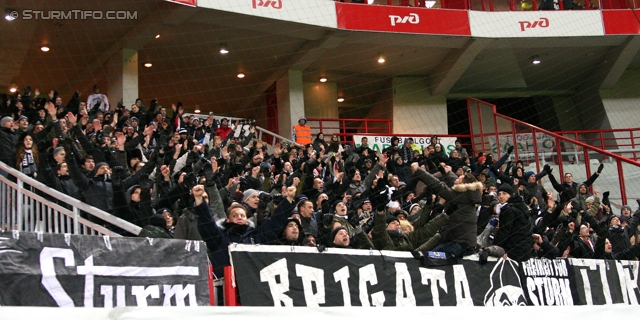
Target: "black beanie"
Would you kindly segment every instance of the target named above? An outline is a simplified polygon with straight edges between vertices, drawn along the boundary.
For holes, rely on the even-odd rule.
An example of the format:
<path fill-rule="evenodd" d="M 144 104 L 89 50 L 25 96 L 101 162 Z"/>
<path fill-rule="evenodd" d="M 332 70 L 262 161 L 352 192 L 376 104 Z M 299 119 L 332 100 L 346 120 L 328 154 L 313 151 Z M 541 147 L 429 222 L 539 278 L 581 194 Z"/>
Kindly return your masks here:
<path fill-rule="evenodd" d="M 510 195 L 511 197 L 513 194 L 513 189 L 510 184 L 506 183 L 504 183 L 498 188 L 498 192 L 502 191 Z"/>

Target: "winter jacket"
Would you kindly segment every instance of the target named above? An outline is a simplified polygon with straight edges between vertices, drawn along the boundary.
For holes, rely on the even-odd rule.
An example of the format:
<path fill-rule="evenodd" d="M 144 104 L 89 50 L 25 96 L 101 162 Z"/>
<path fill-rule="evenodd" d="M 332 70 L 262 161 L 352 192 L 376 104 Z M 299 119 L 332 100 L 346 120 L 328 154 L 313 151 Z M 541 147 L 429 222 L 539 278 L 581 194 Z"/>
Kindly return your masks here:
<path fill-rule="evenodd" d="M 198 217 L 198 225 L 199 231 L 209 250 L 211 259 L 216 277 L 223 277 L 223 268 L 230 265 L 230 259 L 228 253 L 228 248 L 231 243 L 262 244 L 271 243 L 275 242 L 286 225 L 287 220 L 295 206 L 294 204 L 285 199 L 283 199 L 275 210 L 273 215 L 262 224 L 256 228 L 249 227 L 248 225 L 239 225 L 232 223 L 225 222 L 222 227 L 218 226 L 214 220 L 208 205 L 204 202 L 194 208 L 194 212 Z"/>
<path fill-rule="evenodd" d="M 409 233 L 402 233 L 401 230 L 395 231 L 386 231 L 386 215 L 383 211 L 375 214 L 374 219 L 374 226 L 372 234 L 372 241 L 376 249 L 381 250 L 410 251 L 414 250 L 434 236 L 441 227 L 447 222 L 448 218 L 446 214 L 441 214 L 434 218 L 427 224 Z M 426 220 L 431 210 L 423 210 L 420 219 Z"/>
<path fill-rule="evenodd" d="M 499 229 L 494 240 L 493 244 L 502 247 L 510 258 L 519 261 L 523 261 L 527 260 L 531 257 L 533 240 L 532 239 L 533 228 L 531 222 L 529 210 L 521 197 L 515 195 L 510 198 L 505 206 L 501 208 L 499 216 Z"/>
<path fill-rule="evenodd" d="M 15 158 L 16 151 L 19 135 L 19 133 L 8 128 L 0 128 L 0 161 L 6 164 L 11 167 L 14 167 L 16 161 Z"/>
<path fill-rule="evenodd" d="M 442 234 L 444 242 L 454 242 L 463 247 L 475 246 L 477 241 L 476 235 L 477 221 L 476 205 L 481 204 L 482 196 L 481 194 L 483 185 L 479 182 L 457 184 L 450 188 L 445 183 L 440 181 L 435 177 L 422 169 L 418 169 L 414 174 L 415 178 L 424 183 L 431 192 L 440 196 L 445 199 L 448 203 L 455 203 L 457 206 L 455 213 L 450 216 L 448 222 L 444 225 Z M 454 178 L 455 174 L 449 171 L 449 178 Z"/>

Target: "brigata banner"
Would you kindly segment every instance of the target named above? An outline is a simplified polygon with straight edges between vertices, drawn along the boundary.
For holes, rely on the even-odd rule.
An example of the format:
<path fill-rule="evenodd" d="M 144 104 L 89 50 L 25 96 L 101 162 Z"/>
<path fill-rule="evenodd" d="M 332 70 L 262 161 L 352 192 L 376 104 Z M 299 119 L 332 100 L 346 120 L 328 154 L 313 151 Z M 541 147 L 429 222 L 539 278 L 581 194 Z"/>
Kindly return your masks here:
<path fill-rule="evenodd" d="M 229 247 L 236 275 L 236 282 L 242 306 L 509 306 L 522 305 L 545 306 L 549 305 L 638 304 L 638 262 L 570 259 L 532 259 L 526 262 L 498 259 L 481 266 L 477 261 L 461 260 L 458 264 L 434 267 L 426 267 L 409 252 L 378 251 L 330 248 L 323 252 L 307 247 L 239 245 Z"/>
<path fill-rule="evenodd" d="M 360 147 L 362 138 L 367 138 L 369 147 L 375 151 L 381 151 L 391 145 L 391 140 L 393 136 L 367 135 L 354 135 L 353 137 L 356 147 Z M 397 136 L 400 140 L 399 147 L 402 147 L 405 139 L 412 138 L 416 146 L 421 150 L 422 150 L 431 144 L 431 136 L 417 137 L 409 137 Z M 456 137 L 438 137 L 438 141 L 443 147 L 447 156 L 451 150 L 455 149 L 455 143 Z"/>
<path fill-rule="evenodd" d="M 162 239 L 125 238 L 20 232 L 0 232 L 0 305 L 7 306 L 109 307 L 142 306 L 190 306 L 209 305 L 208 276 L 208 263 L 205 244 L 197 241 Z"/>

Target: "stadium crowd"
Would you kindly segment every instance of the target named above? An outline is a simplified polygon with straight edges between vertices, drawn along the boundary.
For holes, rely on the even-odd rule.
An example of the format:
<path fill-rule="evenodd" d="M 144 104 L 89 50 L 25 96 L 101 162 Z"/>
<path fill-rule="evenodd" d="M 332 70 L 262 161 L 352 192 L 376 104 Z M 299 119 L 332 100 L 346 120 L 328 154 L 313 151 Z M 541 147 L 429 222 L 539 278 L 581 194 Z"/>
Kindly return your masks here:
<path fill-rule="evenodd" d="M 321 251 L 328 247 L 412 251 L 438 251 L 457 256 L 479 254 L 481 264 L 490 256 L 511 258 L 520 261 L 535 257 L 557 257 L 635 259 L 640 253 L 640 242 L 634 241 L 640 213 L 625 205 L 618 213 L 611 209 L 607 192 L 590 191 L 603 169 L 603 165 L 586 181 L 577 184 L 568 172 L 559 183 L 548 165 L 540 173 L 526 172 L 523 162 L 509 162 L 513 147 L 497 161 L 489 154 L 474 154 L 456 141 L 456 149 L 446 152 L 435 135 L 425 150 L 417 150 L 410 140 L 391 139 L 391 145 L 380 152 L 372 151 L 365 137 L 359 144 L 341 144 L 335 135 L 327 139 L 320 132 L 310 144 L 280 142 L 273 149 L 256 137 L 255 127 L 233 124 L 227 119 L 216 120 L 212 114 L 205 119 L 185 115 L 185 107 L 178 101 L 168 110 L 153 99 L 146 107 L 139 98 L 132 106 L 112 106 L 96 85 L 86 101 L 76 92 L 65 106 L 55 91 L 45 94 L 29 88 L 3 99 L 0 124 L 0 161 L 57 190 L 141 227 L 139 236 L 202 240 L 206 241 L 217 276 L 222 276 L 222 267 L 229 265 L 228 246 L 232 243 L 314 246 Z M 556 196 L 537 182 L 545 177 L 552 182 Z M 88 218 L 125 235 L 134 236 L 92 216 Z"/>

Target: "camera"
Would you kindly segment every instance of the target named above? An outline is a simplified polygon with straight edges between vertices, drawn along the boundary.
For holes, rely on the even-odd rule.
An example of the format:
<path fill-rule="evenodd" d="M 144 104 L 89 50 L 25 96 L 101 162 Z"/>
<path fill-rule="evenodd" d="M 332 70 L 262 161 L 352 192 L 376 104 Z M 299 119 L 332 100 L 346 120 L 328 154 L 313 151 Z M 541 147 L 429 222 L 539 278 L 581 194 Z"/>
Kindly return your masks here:
<path fill-rule="evenodd" d="M 278 204 L 282 201 L 284 195 L 280 194 L 272 194 L 263 192 L 259 194 L 259 200 L 261 204 L 265 204 L 265 205 L 271 202 Z"/>

